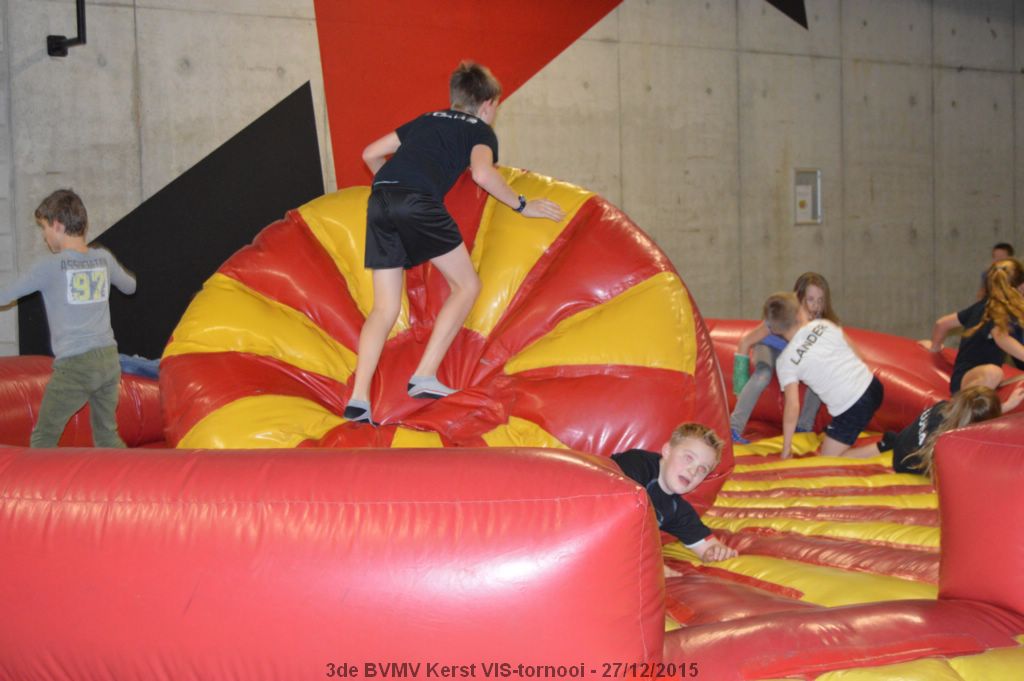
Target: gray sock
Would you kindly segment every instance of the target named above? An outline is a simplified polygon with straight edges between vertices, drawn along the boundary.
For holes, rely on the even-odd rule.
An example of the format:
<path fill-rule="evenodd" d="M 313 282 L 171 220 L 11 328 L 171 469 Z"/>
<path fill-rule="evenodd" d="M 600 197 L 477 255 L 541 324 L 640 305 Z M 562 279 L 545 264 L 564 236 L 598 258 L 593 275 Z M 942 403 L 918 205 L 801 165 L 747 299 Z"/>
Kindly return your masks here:
<path fill-rule="evenodd" d="M 343 415 L 347 420 L 359 422 L 368 422 L 372 423 L 370 405 L 369 401 L 352 399 L 346 405 Z"/>
<path fill-rule="evenodd" d="M 438 399 L 453 394 L 455 390 L 439 382 L 435 376 L 412 376 L 407 386 L 408 393 L 411 397 L 427 399 Z"/>

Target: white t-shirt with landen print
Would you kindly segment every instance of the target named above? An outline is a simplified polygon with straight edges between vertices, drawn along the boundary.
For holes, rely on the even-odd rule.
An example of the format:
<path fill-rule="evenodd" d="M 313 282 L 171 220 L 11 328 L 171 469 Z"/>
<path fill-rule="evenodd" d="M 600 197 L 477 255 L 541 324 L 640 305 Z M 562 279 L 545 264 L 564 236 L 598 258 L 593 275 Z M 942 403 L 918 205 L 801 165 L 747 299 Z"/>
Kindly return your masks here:
<path fill-rule="evenodd" d="M 799 381 L 804 383 L 819 396 L 832 416 L 838 416 L 851 407 L 865 392 L 873 380 L 873 374 L 847 343 L 841 327 L 827 320 L 819 319 L 802 326 L 779 356 L 776 367 L 779 383 L 782 388 Z"/>

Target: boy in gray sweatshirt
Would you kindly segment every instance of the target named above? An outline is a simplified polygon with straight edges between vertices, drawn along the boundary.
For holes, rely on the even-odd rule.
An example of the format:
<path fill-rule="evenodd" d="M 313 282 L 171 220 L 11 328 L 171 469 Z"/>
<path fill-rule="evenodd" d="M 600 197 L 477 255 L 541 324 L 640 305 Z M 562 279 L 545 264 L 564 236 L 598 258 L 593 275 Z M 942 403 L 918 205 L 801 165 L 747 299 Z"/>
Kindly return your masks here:
<path fill-rule="evenodd" d="M 36 424 L 31 435 L 31 447 L 55 447 L 68 421 L 85 403 L 89 403 L 94 444 L 104 447 L 125 447 L 118 433 L 115 414 L 119 396 L 121 374 L 117 349 L 110 322 L 109 297 L 111 283 L 127 295 L 136 292 L 136 281 L 106 249 L 88 247 L 86 240 L 88 221 L 86 210 L 80 198 L 72 190 L 57 190 L 44 199 L 35 212 L 35 218 L 51 255 L 39 259 L 17 280 L 0 290 L 0 305 L 7 305 L 21 297 L 37 291 L 42 293 L 55 357 L 52 376 L 46 388 Z"/>

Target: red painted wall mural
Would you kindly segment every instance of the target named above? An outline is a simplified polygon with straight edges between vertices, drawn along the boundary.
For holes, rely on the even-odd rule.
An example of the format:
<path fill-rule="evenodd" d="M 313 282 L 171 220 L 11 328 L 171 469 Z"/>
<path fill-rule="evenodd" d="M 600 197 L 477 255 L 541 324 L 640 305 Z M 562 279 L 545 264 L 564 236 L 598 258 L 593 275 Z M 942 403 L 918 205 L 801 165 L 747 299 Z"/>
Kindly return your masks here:
<path fill-rule="evenodd" d="M 361 160 L 361 151 L 368 143 L 424 111 L 447 106 L 447 78 L 458 61 L 467 57 L 489 66 L 502 83 L 506 98 L 619 4 L 622 0 L 447 0 L 443 3 L 418 0 L 314 0 L 338 187 L 368 184 L 371 176 Z"/>

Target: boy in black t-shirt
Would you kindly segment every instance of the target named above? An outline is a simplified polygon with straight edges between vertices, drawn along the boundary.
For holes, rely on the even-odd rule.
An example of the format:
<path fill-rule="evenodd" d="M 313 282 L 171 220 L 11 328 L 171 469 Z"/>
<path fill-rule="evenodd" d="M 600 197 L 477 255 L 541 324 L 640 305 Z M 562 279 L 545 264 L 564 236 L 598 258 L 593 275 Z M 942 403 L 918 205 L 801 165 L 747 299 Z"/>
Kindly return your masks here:
<path fill-rule="evenodd" d="M 476 183 L 498 201 L 527 217 L 561 221 L 565 216 L 558 204 L 546 199 L 527 200 L 523 195 L 517 195 L 494 166 L 498 158 L 498 143 L 492 127 L 502 87 L 485 66 L 464 60 L 450 78 L 451 109 L 426 113 L 371 143 L 363 152 L 363 159 L 375 175 L 367 211 L 365 266 L 373 271 L 374 302 L 361 331 L 352 394 L 343 414 L 348 420 L 372 422 L 369 397 L 371 382 L 385 342 L 401 310 L 403 271 L 429 260 L 444 276 L 451 290 L 439 313 L 422 357 L 407 386 L 411 397 L 437 399 L 455 391 L 436 380 L 437 369 L 479 294 L 480 282 L 457 227 L 444 205 L 444 196 L 468 166 Z"/>
<path fill-rule="evenodd" d="M 738 551 L 723 544 L 712 535 L 710 530 L 701 520 L 695 509 L 681 496 L 694 490 L 720 462 L 722 441 L 712 429 L 698 423 L 683 423 L 674 430 L 668 442 L 663 445 L 661 454 L 638 449 L 612 455 L 611 459 L 621 468 L 624 474 L 645 488 L 651 501 L 660 529 L 676 537 L 706 562 L 722 560 L 736 556 Z"/>

